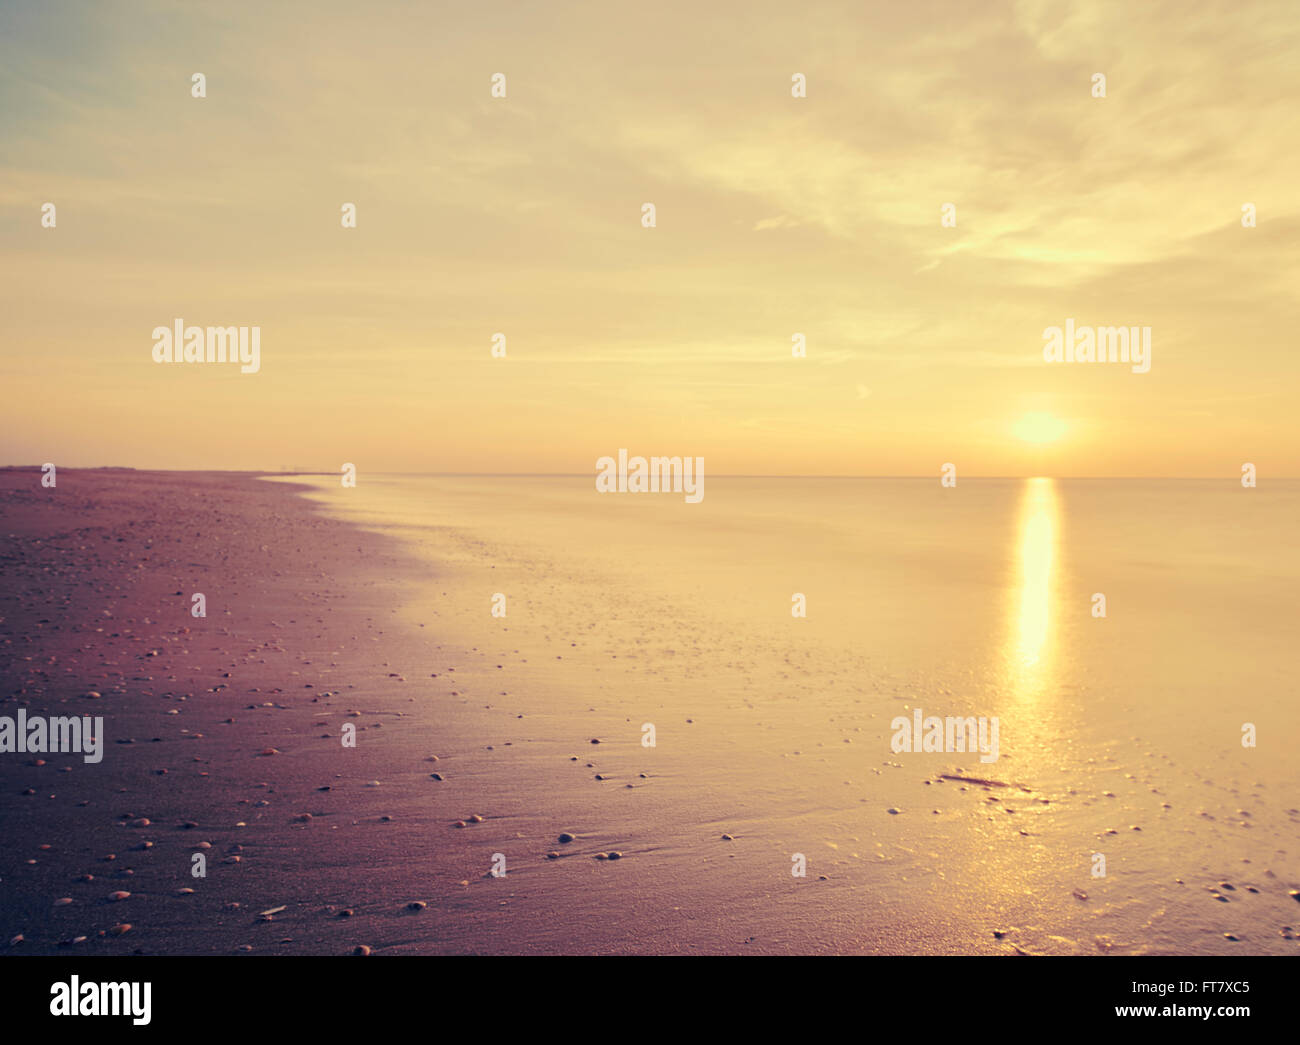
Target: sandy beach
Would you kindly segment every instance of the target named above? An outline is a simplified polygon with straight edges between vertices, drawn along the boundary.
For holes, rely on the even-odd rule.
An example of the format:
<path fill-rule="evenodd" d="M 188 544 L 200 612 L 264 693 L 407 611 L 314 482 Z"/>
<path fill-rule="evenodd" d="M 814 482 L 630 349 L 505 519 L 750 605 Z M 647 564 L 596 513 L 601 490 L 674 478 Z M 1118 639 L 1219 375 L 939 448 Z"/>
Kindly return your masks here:
<path fill-rule="evenodd" d="M 737 632 L 667 590 L 615 588 L 587 562 L 540 560 L 533 546 L 437 528 L 431 546 L 329 512 L 326 479 L 264 481 L 248 474 L 60 470 L 56 490 L 43 489 L 36 469 L 0 471 L 2 715 L 103 716 L 103 760 L 91 765 L 79 753 L 0 754 L 1 935 L 10 953 L 194 954 L 507 953 L 1297 953 L 1297 808 L 1287 769 L 1155 742 L 1140 713 L 1096 688 L 1084 726 L 1064 709 L 1022 720 L 1004 692 L 1001 759 L 890 752 L 890 720 L 919 706 L 988 706 L 974 672 L 962 694 L 936 655 L 926 675 L 897 671 L 906 654 L 866 653 L 828 673 L 834 633 L 782 645 L 764 637 L 778 617 Z M 493 620 L 488 600 L 500 587 L 511 591 L 510 615 Z M 1109 876 L 1089 878 L 1092 851 L 1108 853 Z M 206 617 L 191 616 L 194 592 L 206 597 Z"/>

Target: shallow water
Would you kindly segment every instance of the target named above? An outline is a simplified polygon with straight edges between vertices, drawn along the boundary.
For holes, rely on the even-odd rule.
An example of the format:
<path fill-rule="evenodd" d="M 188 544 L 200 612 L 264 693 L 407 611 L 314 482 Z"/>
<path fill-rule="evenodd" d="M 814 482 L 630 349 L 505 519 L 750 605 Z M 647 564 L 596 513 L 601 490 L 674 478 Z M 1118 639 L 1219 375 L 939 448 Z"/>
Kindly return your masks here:
<path fill-rule="evenodd" d="M 704 501 L 689 505 L 680 494 L 597 494 L 592 477 L 365 477 L 355 490 L 319 479 L 311 496 L 342 517 L 400 536 L 430 563 L 429 576 L 400 578 L 404 613 L 468 652 L 467 686 L 528 701 L 527 739 L 537 745 L 510 785 L 572 818 L 585 817 L 643 858 L 642 896 L 728 910 L 715 932 L 755 924 L 760 947 L 827 950 L 1296 951 L 1282 929 L 1300 922 L 1295 836 L 1300 825 L 1293 608 L 1300 566 L 1293 537 L 1300 484 L 1280 481 L 1252 491 L 1226 480 L 964 480 L 947 490 L 936 480 L 707 478 Z M 998 719 L 997 761 L 967 752 L 895 752 L 893 719 L 920 707 L 928 715 Z M 576 743 L 602 735 L 602 768 L 627 795 L 595 798 L 589 775 L 565 778 L 550 744 Z M 657 942 L 665 950 L 692 936 L 678 924 Z M 976 776 L 1008 787 L 959 783 L 941 774 Z M 808 879 L 789 875 L 795 853 L 807 858 Z M 1255 725 L 1257 747 L 1242 747 L 1243 723 Z M 791 616 L 794 594 L 806 596 L 807 617 Z M 505 595 L 506 617 L 491 616 L 494 594 Z M 655 726 L 655 747 L 640 744 L 645 723 Z M 1094 616 L 1094 594 L 1106 595 L 1106 616 Z"/>

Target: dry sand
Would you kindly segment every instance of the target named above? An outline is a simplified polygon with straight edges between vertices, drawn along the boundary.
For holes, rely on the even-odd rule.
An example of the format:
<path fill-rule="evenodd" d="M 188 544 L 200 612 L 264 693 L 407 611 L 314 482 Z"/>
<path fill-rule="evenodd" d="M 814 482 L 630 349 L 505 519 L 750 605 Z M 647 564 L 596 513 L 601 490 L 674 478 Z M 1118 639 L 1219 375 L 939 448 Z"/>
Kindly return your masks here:
<path fill-rule="evenodd" d="M 1072 845 L 1081 819 L 1119 799 L 1096 780 L 1094 793 L 1019 781 L 1009 766 L 903 763 L 878 754 L 888 712 L 868 726 L 816 721 L 793 700 L 762 707 L 762 725 L 747 733 L 714 709 L 736 695 L 664 686 L 653 713 L 661 734 L 675 738 L 652 753 L 640 745 L 645 699 L 626 700 L 614 669 L 598 679 L 577 634 L 513 639 L 520 646 L 456 645 L 411 614 L 427 604 L 431 622 L 455 603 L 451 580 L 393 540 L 328 517 L 291 487 L 238 474 L 60 470 L 57 490 L 42 489 L 35 470 L 0 471 L 4 590 L 0 592 L 1 714 L 104 716 L 104 761 L 90 766 L 77 754 L 0 754 L 0 946 L 12 953 L 350 953 L 361 945 L 377 953 L 1084 953 L 1131 952 L 1295 953 L 1300 914 L 1290 870 L 1224 854 L 1222 872 L 1195 861 L 1156 892 L 1094 891 L 1041 854 L 1075 848 L 1082 868 L 1091 837 Z M 1299 813 L 1265 802 L 1250 815 L 1285 862 Z M 1242 796 L 1201 794 L 1225 823 Z M 791 854 L 808 855 L 808 877 L 790 876 Z M 1141 827 L 1122 811 L 1107 814 L 1119 832 Z M 190 617 L 191 593 L 206 594 L 207 617 Z M 193 854 L 207 857 L 207 877 L 192 877 Z M 1191 809 L 1169 831 L 1199 829 Z M 739 664 L 719 666 L 716 681 L 746 672 Z M 357 728 L 355 749 L 340 743 L 345 724 Z M 506 876 L 490 873 L 502 854 Z"/>

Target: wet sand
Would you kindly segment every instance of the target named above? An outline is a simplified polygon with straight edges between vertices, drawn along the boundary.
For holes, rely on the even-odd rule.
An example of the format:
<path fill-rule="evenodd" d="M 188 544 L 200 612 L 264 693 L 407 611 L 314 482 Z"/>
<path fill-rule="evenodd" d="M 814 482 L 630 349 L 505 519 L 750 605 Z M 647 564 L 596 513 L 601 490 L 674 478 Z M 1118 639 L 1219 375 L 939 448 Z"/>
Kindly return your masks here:
<path fill-rule="evenodd" d="M 705 633 L 691 645 L 669 617 L 643 648 L 602 644 L 579 612 L 588 593 L 558 562 L 489 561 L 449 548 L 443 566 L 392 538 L 331 517 L 292 486 L 239 474 L 60 470 L 56 490 L 41 489 L 39 471 L 1 471 L 0 715 L 103 715 L 106 750 L 96 766 L 76 754 L 0 754 L 0 949 L 14 953 L 449 953 L 1298 953 L 1297 795 L 1184 767 L 1120 725 L 1114 743 L 1038 765 L 1007 755 L 993 768 L 956 756 L 922 759 L 889 754 L 889 719 L 931 683 L 897 678 L 864 655 L 844 692 L 823 697 L 815 650 L 751 649 Z M 466 618 L 485 603 L 497 565 L 532 578 L 541 612 L 493 631 Z M 1086 856 L 1099 845 L 1113 855 L 1111 877 L 1090 882 Z M 1073 722 L 1046 722 L 1063 752 L 1080 733 Z M 1143 859 L 1141 876 L 1123 873 L 1125 850 Z M 192 593 L 205 593 L 207 617 L 190 616 Z M 641 745 L 644 722 L 656 724 L 657 747 Z M 807 877 L 790 875 L 794 855 L 807 857 Z M 191 875 L 195 853 L 207 859 L 206 878 Z M 356 727 L 355 749 L 340 743 L 346 726 Z"/>

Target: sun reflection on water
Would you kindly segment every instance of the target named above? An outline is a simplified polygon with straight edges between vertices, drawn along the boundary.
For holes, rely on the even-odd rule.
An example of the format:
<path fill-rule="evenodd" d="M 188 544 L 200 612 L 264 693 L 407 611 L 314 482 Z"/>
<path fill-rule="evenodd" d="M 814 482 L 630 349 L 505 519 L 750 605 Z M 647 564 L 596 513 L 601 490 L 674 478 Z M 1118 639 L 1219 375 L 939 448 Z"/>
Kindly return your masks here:
<path fill-rule="evenodd" d="M 1059 507 L 1055 481 L 1050 478 L 1027 479 L 1021 502 L 1018 545 L 1019 557 L 1019 604 L 1008 652 L 1018 694 L 1023 698 L 1036 696 L 1041 690 L 1049 674 L 1052 645 L 1054 580 L 1053 573 L 1059 527 Z"/>

